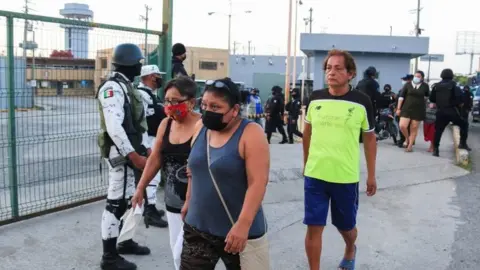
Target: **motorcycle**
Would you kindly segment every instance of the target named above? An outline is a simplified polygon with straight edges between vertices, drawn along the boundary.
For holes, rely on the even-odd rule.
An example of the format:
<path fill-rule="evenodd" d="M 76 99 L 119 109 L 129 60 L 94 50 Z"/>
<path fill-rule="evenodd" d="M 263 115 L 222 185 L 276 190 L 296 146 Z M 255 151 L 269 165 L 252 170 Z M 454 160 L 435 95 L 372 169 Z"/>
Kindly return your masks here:
<path fill-rule="evenodd" d="M 392 108 L 385 108 L 379 110 L 376 118 L 376 123 L 375 130 L 377 138 L 377 141 L 381 141 L 392 137 L 394 144 L 397 144 L 397 137 L 399 133 L 399 129 L 396 123 L 394 118 L 394 114 Z"/>

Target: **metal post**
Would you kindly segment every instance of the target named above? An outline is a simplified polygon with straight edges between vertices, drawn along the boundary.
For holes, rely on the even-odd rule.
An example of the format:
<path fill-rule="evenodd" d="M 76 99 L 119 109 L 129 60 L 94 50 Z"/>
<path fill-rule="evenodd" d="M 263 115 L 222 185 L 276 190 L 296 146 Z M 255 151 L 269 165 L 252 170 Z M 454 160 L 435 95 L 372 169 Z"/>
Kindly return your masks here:
<path fill-rule="evenodd" d="M 293 0 L 289 0 L 289 7 L 288 24 L 288 28 L 287 49 L 287 59 L 286 63 L 285 82 L 284 94 L 285 96 L 285 102 L 288 102 L 289 98 L 289 93 L 290 83 L 289 79 L 290 79 L 289 73 L 290 73 L 291 43 L 291 33 L 292 13 L 292 5 Z"/>
<path fill-rule="evenodd" d="M 473 69 L 473 65 L 475 53 L 472 51 L 471 55 L 470 62 L 469 74 L 473 74 L 474 73 Z"/>
<path fill-rule="evenodd" d="M 430 75 L 431 59 L 431 55 L 429 55 L 428 64 L 427 79 L 427 83 L 431 82 L 430 81 Z"/>
<path fill-rule="evenodd" d="M 171 62 L 172 54 L 171 50 L 172 44 L 172 33 L 173 27 L 172 29 L 173 15 L 173 0 L 163 0 L 162 30 L 163 34 L 162 39 L 161 37 L 162 43 L 162 60 L 163 62 L 162 67 L 166 74 L 165 73 L 166 80 L 171 80 Z"/>
<path fill-rule="evenodd" d="M 231 26 L 232 14 L 228 14 L 228 54 L 230 54 L 231 46 Z"/>
<path fill-rule="evenodd" d="M 12 213 L 12 218 L 17 218 L 19 215 L 18 186 L 17 181 L 17 168 L 16 137 L 15 114 L 15 92 L 14 69 L 14 17 L 8 15 L 7 20 L 7 46 L 8 64 L 7 75 L 8 97 L 8 163 L 9 184 L 10 194 L 10 198 Z"/>
<path fill-rule="evenodd" d="M 309 33 L 312 33 L 312 26 L 313 18 L 312 14 L 313 12 L 313 8 L 310 8 L 309 10 L 310 14 L 309 21 Z"/>
<path fill-rule="evenodd" d="M 313 8 L 310 8 L 309 11 L 310 14 L 308 22 L 309 22 L 309 32 L 311 35 L 312 31 L 313 12 Z M 306 63 L 306 73 L 307 79 L 310 79 L 310 56 L 307 56 Z M 302 101 L 303 103 L 303 100 Z"/>
<path fill-rule="evenodd" d="M 228 22 L 228 55 L 230 55 L 231 51 L 231 29 L 232 11 L 232 0 L 229 0 L 229 5 Z"/>
<path fill-rule="evenodd" d="M 36 80 L 35 73 L 35 47 L 33 47 L 32 50 L 32 69 L 31 67 L 32 73 L 32 81 L 35 81 Z M 32 31 L 33 37 L 33 46 L 35 46 L 35 31 Z"/>
<path fill-rule="evenodd" d="M 148 29 L 149 13 L 150 9 L 151 10 L 153 9 L 148 6 L 149 5 L 145 5 L 146 12 L 145 16 L 141 15 L 140 16 L 142 20 L 145 20 L 145 43 L 144 48 L 145 64 L 148 64 L 148 32 L 147 34 Z"/>
<path fill-rule="evenodd" d="M 417 14 L 416 31 L 416 37 L 419 37 L 420 33 L 420 4 L 421 0 L 418 0 L 417 3 Z M 414 72 L 418 70 L 418 57 L 416 57 L 415 60 L 415 70 Z"/>
<path fill-rule="evenodd" d="M 298 23 L 297 19 L 298 15 L 298 11 L 299 1 L 297 0 L 295 0 L 295 14 L 294 25 L 295 23 L 294 30 L 294 40 L 293 59 L 293 65 L 292 80 L 293 88 L 297 87 L 296 86 L 297 77 L 296 74 L 296 64 L 297 60 L 296 56 L 297 46 L 297 29 Z"/>
<path fill-rule="evenodd" d="M 28 27 L 28 23 L 27 19 L 25 19 L 24 24 L 24 34 L 22 46 L 23 52 L 23 57 L 25 60 L 26 61 L 27 54 L 26 51 L 27 35 Z M 29 5 L 28 0 L 25 0 L 25 14 L 28 14 L 29 10 L 28 3 Z"/>

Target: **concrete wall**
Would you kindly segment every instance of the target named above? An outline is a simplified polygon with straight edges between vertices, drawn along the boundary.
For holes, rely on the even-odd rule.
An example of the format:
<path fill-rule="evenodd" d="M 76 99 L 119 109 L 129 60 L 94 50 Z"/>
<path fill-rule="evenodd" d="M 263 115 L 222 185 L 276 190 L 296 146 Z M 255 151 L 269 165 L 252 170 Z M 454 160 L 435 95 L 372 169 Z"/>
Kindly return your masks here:
<path fill-rule="evenodd" d="M 222 78 L 227 76 L 228 72 L 229 57 L 228 56 L 228 50 L 222 49 L 207 48 L 195 47 L 187 47 L 187 58 L 184 62 L 185 69 L 189 75 L 195 74 L 195 80 L 205 80 Z M 200 65 L 203 62 L 216 63 L 216 69 L 205 69 L 205 66 Z"/>
<path fill-rule="evenodd" d="M 359 80 L 363 79 L 363 73 L 367 67 L 374 66 L 379 73 L 378 81 L 382 90 L 384 84 L 391 84 L 394 91 L 398 91 L 401 87 L 401 77 L 408 73 L 410 68 L 410 55 L 390 54 L 368 54 L 352 53 L 357 67 L 357 76 L 353 80 L 351 84 L 355 86 Z M 317 67 L 314 71 L 314 89 L 319 89 L 324 87 L 325 79 L 323 68 L 323 62 L 327 54 L 326 52 L 321 53 L 317 52 L 315 55 L 315 67 Z"/>
<path fill-rule="evenodd" d="M 285 75 L 286 63 L 286 56 L 272 56 L 264 55 L 250 56 L 234 55 L 230 55 L 230 77 L 235 81 L 244 82 L 246 86 L 255 87 L 254 82 L 254 74 L 257 73 L 265 74 L 266 73 L 277 74 L 281 74 Z M 300 75 L 302 71 L 302 63 L 303 57 L 297 55 L 296 64 L 296 78 Z M 293 71 L 293 62 L 291 62 L 292 73 Z M 313 71 L 313 65 L 311 70 Z"/>
<path fill-rule="evenodd" d="M 328 51 L 332 49 L 337 49 L 346 50 L 350 52 L 363 52 L 368 53 L 372 52 L 390 54 L 407 54 L 413 57 L 428 54 L 429 44 L 429 37 L 388 36 L 356 35 L 326 34 L 314 34 L 302 33 L 301 36 L 300 49 L 305 52 L 309 53 L 315 51 Z"/>
<path fill-rule="evenodd" d="M 33 89 L 27 84 L 25 74 L 26 64 L 25 59 L 20 57 L 16 57 L 14 61 L 14 72 L 15 104 L 15 108 L 33 108 Z M 9 92 L 7 81 L 7 57 L 0 57 L 0 109 L 4 110 L 9 108 L 8 101 L 8 90 Z"/>

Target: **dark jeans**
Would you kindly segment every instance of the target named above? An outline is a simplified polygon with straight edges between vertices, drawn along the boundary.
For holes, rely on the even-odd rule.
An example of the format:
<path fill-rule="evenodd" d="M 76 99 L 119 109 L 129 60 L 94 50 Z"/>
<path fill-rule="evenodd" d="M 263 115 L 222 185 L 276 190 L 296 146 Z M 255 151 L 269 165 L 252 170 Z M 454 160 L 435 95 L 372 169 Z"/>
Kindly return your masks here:
<path fill-rule="evenodd" d="M 267 135 L 267 139 L 270 144 L 271 137 L 273 132 L 275 132 L 277 130 L 282 136 L 282 142 L 286 142 L 287 140 L 287 135 L 286 135 L 284 127 L 282 118 L 278 117 L 273 117 L 268 120 L 267 119 L 265 127 L 265 131 Z"/>
<path fill-rule="evenodd" d="M 185 223 L 184 226 L 184 239 L 181 260 L 180 270 L 214 270 L 220 258 L 224 263 L 227 270 L 241 270 L 239 254 L 234 255 L 224 251 L 225 245 L 225 238 L 216 236 L 200 231 Z"/>
<path fill-rule="evenodd" d="M 438 148 L 440 144 L 441 137 L 447 125 L 451 122 L 455 125 L 459 126 L 460 130 L 460 144 L 466 144 L 467 139 L 468 135 L 468 117 L 465 121 L 462 117 L 458 109 L 456 108 L 447 108 L 445 109 L 438 109 L 436 115 L 435 127 L 435 131 L 434 148 Z"/>
<path fill-rule="evenodd" d="M 467 133 L 468 135 L 469 124 L 469 120 L 468 122 L 470 111 L 470 110 L 462 108 L 460 111 L 461 116 L 464 121 L 466 122 Z"/>
<path fill-rule="evenodd" d="M 297 119 L 288 117 L 288 121 L 287 130 L 290 143 L 291 142 L 293 142 L 293 135 L 297 135 L 297 136 L 302 138 L 303 136 L 303 135 L 298 129 L 298 117 Z"/>

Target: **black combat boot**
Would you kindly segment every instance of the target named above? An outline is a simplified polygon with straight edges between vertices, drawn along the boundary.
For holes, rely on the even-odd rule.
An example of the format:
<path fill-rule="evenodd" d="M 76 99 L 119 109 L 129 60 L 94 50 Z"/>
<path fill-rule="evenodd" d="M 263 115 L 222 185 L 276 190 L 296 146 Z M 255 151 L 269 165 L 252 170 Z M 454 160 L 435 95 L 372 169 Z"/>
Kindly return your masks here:
<path fill-rule="evenodd" d="M 157 209 L 152 203 L 151 205 L 147 205 L 145 206 L 144 217 L 144 221 L 146 226 L 150 225 L 155 227 L 164 228 L 168 227 L 168 225 L 167 221 L 163 220 L 162 217 L 163 216 L 165 212 L 163 210 L 159 211 Z"/>
<path fill-rule="evenodd" d="M 462 142 L 464 143 L 460 143 L 458 147 L 459 149 L 463 149 L 469 151 L 473 150 L 468 146 L 466 142 Z"/>
<path fill-rule="evenodd" d="M 117 250 L 119 254 L 143 255 L 148 255 L 150 254 L 150 250 L 149 248 L 145 246 L 141 246 L 137 243 L 131 239 L 122 242 L 117 244 Z"/>
<path fill-rule="evenodd" d="M 117 238 L 112 238 L 114 239 L 103 240 L 103 255 L 101 261 L 101 270 L 136 270 L 137 266 L 133 263 L 126 260 L 118 254 L 116 248 L 116 244 Z"/>
<path fill-rule="evenodd" d="M 433 151 L 433 154 L 432 155 L 436 157 L 439 157 L 439 148 L 437 147 L 435 147 Z"/>

